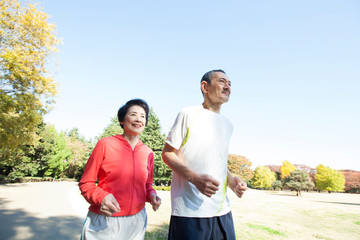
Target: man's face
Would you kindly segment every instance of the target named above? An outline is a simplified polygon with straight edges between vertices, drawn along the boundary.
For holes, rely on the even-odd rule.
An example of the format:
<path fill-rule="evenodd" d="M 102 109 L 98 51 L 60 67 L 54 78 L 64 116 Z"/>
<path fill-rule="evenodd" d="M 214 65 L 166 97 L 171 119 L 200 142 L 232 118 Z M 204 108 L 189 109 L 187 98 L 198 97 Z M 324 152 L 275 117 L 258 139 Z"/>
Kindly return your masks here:
<path fill-rule="evenodd" d="M 218 103 L 222 104 L 228 101 L 231 93 L 231 83 L 228 78 L 227 75 L 221 72 L 215 72 L 210 84 L 207 84 L 207 96 L 210 100 L 210 101 L 214 103 Z"/>

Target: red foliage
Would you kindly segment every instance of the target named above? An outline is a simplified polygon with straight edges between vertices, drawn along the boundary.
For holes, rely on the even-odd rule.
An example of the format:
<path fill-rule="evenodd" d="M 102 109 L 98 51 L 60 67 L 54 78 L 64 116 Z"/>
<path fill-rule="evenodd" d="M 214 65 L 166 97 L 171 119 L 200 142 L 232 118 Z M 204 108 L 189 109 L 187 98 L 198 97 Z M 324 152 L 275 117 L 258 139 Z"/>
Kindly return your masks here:
<path fill-rule="evenodd" d="M 349 170 L 339 170 L 345 177 L 345 192 L 347 192 L 360 193 L 360 173 L 359 171 Z"/>

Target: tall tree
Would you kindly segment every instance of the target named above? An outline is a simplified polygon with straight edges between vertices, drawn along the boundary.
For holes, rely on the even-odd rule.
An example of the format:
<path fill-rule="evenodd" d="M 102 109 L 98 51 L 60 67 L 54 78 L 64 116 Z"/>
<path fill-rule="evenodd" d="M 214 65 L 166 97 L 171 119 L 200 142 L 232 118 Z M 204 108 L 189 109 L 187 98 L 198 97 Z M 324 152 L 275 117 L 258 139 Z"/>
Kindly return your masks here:
<path fill-rule="evenodd" d="M 161 128 L 159 119 L 154 112 L 151 107 L 149 115 L 148 123 L 142 134 L 140 136 L 141 141 L 148 146 L 154 151 L 154 183 L 157 185 L 169 185 L 171 180 L 171 175 L 172 171 L 162 160 L 161 154 L 165 141 L 165 135 L 161 133 Z"/>
<path fill-rule="evenodd" d="M 316 187 L 320 190 L 331 192 L 342 192 L 344 191 L 345 183 L 345 179 L 344 175 L 336 170 L 332 169 L 321 164 L 321 165 L 317 166 L 316 169 L 316 173 L 315 177 L 316 183 Z"/>
<path fill-rule="evenodd" d="M 30 4 L 26 5 L 16 0 L 0 0 L 0 7 L 0 104 L 0 153 L 2 160 L 10 161 L 10 155 L 15 153 L 24 145 L 35 145 L 38 139 L 36 132 L 36 126 L 42 122 L 42 115 L 49 111 L 54 100 L 53 99 L 57 92 L 57 88 L 47 68 L 47 60 L 49 55 L 57 50 L 56 47 L 59 42 L 55 34 L 55 25 L 48 22 L 48 15 L 40 10 L 36 5 Z"/>
<path fill-rule="evenodd" d="M 69 158 L 70 160 L 72 154 L 71 150 L 67 147 L 66 140 L 66 136 L 62 131 L 57 137 L 56 141 L 54 144 L 54 150 L 49 160 L 48 161 L 48 168 L 46 172 L 45 173 L 46 176 L 52 176 L 56 178 L 62 177 L 69 164 Z"/>
<path fill-rule="evenodd" d="M 65 176 L 71 178 L 75 178 L 80 179 L 87 161 L 90 155 L 90 151 L 93 149 L 90 149 L 90 143 L 86 142 L 84 137 L 80 135 L 78 128 L 73 128 L 67 133 L 66 140 L 66 144 L 67 148 L 71 151 L 71 155 L 68 160 L 68 165 L 64 172 Z"/>
<path fill-rule="evenodd" d="M 246 157 L 238 155 L 233 154 L 229 154 L 228 157 L 228 168 L 230 171 L 232 173 L 240 177 L 243 181 L 247 181 L 251 179 L 252 178 L 254 173 L 251 169 L 252 164 Z"/>
<path fill-rule="evenodd" d="M 297 169 L 291 172 L 289 177 L 284 179 L 284 183 L 283 186 L 293 191 L 296 191 L 297 195 L 297 196 L 301 196 L 301 191 L 304 190 L 310 190 L 314 187 L 314 183 L 311 180 L 308 172 L 301 170 L 297 170 Z"/>
<path fill-rule="evenodd" d="M 295 170 L 296 168 L 296 167 L 292 165 L 289 161 L 283 161 L 281 167 L 280 165 L 281 179 L 289 178 L 288 177 L 290 176 L 291 172 Z"/>
<path fill-rule="evenodd" d="M 256 188 L 267 189 L 271 188 L 272 187 L 272 183 L 276 180 L 276 174 L 267 167 L 259 166 L 255 169 L 254 174 L 254 175 L 251 181 L 252 186 Z"/>

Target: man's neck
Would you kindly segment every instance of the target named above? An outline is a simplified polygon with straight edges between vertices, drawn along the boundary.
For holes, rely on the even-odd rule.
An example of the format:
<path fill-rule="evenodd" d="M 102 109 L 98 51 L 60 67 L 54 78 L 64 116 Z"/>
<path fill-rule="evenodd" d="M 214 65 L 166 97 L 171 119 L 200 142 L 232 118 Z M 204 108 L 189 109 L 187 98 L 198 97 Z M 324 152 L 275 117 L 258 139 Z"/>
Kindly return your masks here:
<path fill-rule="evenodd" d="M 208 110 L 216 113 L 220 113 L 221 107 L 222 104 L 212 104 L 207 101 L 204 101 L 202 105 L 204 108 Z"/>

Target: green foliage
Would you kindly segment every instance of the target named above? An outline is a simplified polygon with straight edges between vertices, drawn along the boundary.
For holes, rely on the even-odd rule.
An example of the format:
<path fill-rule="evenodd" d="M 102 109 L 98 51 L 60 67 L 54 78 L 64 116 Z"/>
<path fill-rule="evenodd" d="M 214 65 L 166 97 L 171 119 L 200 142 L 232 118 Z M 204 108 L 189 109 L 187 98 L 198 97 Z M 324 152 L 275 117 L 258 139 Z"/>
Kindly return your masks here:
<path fill-rule="evenodd" d="M 272 187 L 272 183 L 276 180 L 276 175 L 271 169 L 267 167 L 260 166 L 255 169 L 254 175 L 251 181 L 254 188 L 266 189 L 270 189 Z"/>
<path fill-rule="evenodd" d="M 157 185 L 166 185 L 166 186 L 170 185 L 172 172 L 170 168 L 162 161 L 161 153 L 166 139 L 165 135 L 161 133 L 160 121 L 151 108 L 149 114 L 148 123 L 140 137 L 141 141 L 148 146 L 154 151 L 154 183 Z"/>
<path fill-rule="evenodd" d="M 54 150 L 49 160 L 48 161 L 48 168 L 46 172 L 45 171 L 45 176 L 53 176 L 54 178 L 62 176 L 63 172 L 65 171 L 69 164 L 69 157 L 70 159 L 72 153 L 71 152 L 67 147 L 66 142 L 66 136 L 65 134 L 61 132 L 57 137 L 56 141 L 54 145 Z"/>
<path fill-rule="evenodd" d="M 272 189 L 274 190 L 278 190 L 282 189 L 282 182 L 279 180 L 275 180 L 272 184 Z"/>
<path fill-rule="evenodd" d="M 1 10 L 0 17 L 0 101 L 0 156 L 3 161 L 7 161 L 6 165 L 11 166 L 17 166 L 16 161 L 20 158 L 19 153 L 25 145 L 36 146 L 38 138 L 36 131 L 37 126 L 42 122 L 42 115 L 48 112 L 53 102 L 53 98 L 57 92 L 56 85 L 50 75 L 46 68 L 47 64 L 46 60 L 50 54 L 56 51 L 56 47 L 59 42 L 55 35 L 55 25 L 49 23 L 47 14 L 41 11 L 31 4 L 26 5 L 16 0 L 1 0 L 0 5 Z"/>
<path fill-rule="evenodd" d="M 154 186 L 152 187 L 156 190 L 163 191 L 170 191 L 171 190 L 171 186 Z"/>
<path fill-rule="evenodd" d="M 320 190 L 331 192 L 342 192 L 344 191 L 345 183 L 345 178 L 343 174 L 329 167 L 325 167 L 324 165 L 320 165 L 316 167 L 316 173 L 315 177 L 316 183 L 316 187 Z"/>
<path fill-rule="evenodd" d="M 252 163 L 246 158 L 243 156 L 241 156 L 233 154 L 229 154 L 228 157 L 228 168 L 230 172 L 240 177 L 243 181 L 247 181 L 251 179 L 252 178 L 254 173 L 253 172 L 250 167 L 251 167 Z"/>
<path fill-rule="evenodd" d="M 309 190 L 313 189 L 314 185 L 309 176 L 308 172 L 301 170 L 297 170 L 297 169 L 291 172 L 289 177 L 284 179 L 284 187 L 297 192 L 297 196 L 301 196 L 301 191 L 304 190 Z"/>
<path fill-rule="evenodd" d="M 66 144 L 67 148 L 71 151 L 71 156 L 68 160 L 68 165 L 64 173 L 67 177 L 73 178 L 80 179 L 88 159 L 92 150 L 91 146 L 92 145 L 87 142 L 86 142 L 84 137 L 80 135 L 79 131 L 77 128 L 73 128 L 67 135 L 66 140 Z"/>

